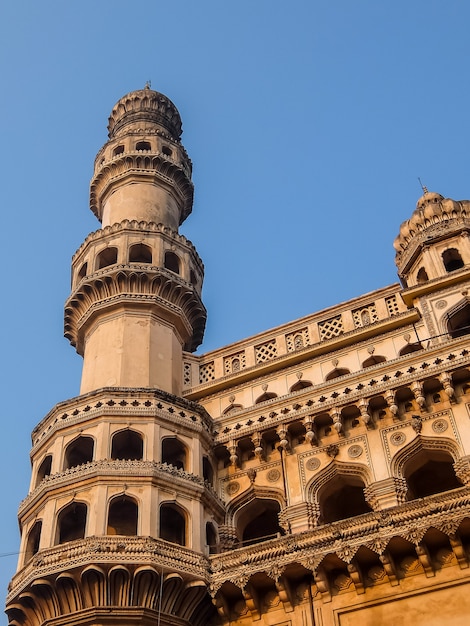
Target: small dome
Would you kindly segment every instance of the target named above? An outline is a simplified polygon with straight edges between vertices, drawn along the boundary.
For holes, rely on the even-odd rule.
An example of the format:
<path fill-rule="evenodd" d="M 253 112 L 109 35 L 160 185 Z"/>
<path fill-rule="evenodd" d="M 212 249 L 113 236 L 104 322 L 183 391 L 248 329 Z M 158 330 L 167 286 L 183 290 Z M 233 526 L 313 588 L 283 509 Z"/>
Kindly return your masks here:
<path fill-rule="evenodd" d="M 397 253 L 396 261 L 399 265 L 401 256 L 405 251 L 417 238 L 424 241 L 424 239 L 428 240 L 436 234 L 442 235 L 441 229 L 444 223 L 448 224 L 447 228 L 453 229 L 458 227 L 458 222 L 466 218 L 469 213 L 470 201 L 456 201 L 448 198 L 444 198 L 441 194 L 425 190 L 425 193 L 417 200 L 416 208 L 410 218 L 401 224 L 399 233 L 394 242 L 394 247 Z"/>
<path fill-rule="evenodd" d="M 131 92 L 123 97 L 117 102 L 112 111 L 108 121 L 108 137 L 111 139 L 121 134 L 122 129 L 130 124 L 148 123 L 160 126 L 170 135 L 173 140 L 179 141 L 182 133 L 182 123 L 178 110 L 171 100 L 164 95 L 156 91 L 152 90 L 147 84 L 144 89 Z"/>

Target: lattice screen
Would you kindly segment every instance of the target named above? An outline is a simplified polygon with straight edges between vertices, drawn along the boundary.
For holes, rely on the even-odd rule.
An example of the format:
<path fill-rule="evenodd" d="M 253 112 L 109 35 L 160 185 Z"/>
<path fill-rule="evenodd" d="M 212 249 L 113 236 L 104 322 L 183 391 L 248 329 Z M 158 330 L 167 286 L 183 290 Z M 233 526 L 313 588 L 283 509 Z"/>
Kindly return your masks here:
<path fill-rule="evenodd" d="M 358 309 L 352 311 L 353 315 L 354 323 L 356 327 L 362 327 L 377 321 L 379 320 L 376 309 L 375 304 L 372 304 Z"/>
<path fill-rule="evenodd" d="M 260 363 L 265 362 L 274 358 L 277 356 L 277 348 L 275 339 L 274 339 L 266 343 L 255 346 L 255 353 L 256 363 Z"/>
<path fill-rule="evenodd" d="M 215 371 L 214 362 L 210 362 L 200 366 L 199 371 L 199 381 L 201 384 L 215 379 Z"/>
<path fill-rule="evenodd" d="M 310 344 L 308 329 L 304 328 L 296 331 L 287 335 L 286 336 L 287 349 L 289 353 L 300 349 Z"/>
<path fill-rule="evenodd" d="M 183 362 L 183 385 L 186 386 L 191 386 L 192 381 L 191 370 L 191 363 L 187 362 Z"/>
<path fill-rule="evenodd" d="M 385 299 L 389 314 L 392 316 L 399 314 L 399 309 L 397 299 L 395 295 Z"/>
<path fill-rule="evenodd" d="M 226 375 L 238 371 L 246 367 L 246 360 L 245 353 L 246 352 L 242 351 L 229 356 L 224 358 L 224 372 Z"/>
<path fill-rule="evenodd" d="M 319 323 L 318 326 L 321 340 L 326 340 L 341 335 L 344 331 L 342 319 L 341 315 L 339 315 Z"/>

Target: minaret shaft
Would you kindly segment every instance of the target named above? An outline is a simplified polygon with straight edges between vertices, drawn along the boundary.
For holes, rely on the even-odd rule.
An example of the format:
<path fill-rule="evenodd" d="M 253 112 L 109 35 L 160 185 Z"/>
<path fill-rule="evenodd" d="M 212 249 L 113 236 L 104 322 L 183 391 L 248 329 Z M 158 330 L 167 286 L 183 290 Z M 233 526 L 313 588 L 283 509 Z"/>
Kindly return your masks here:
<path fill-rule="evenodd" d="M 182 340 L 177 328 L 151 308 L 135 307 L 125 305 L 100 316 L 86 334 L 83 369 L 80 394 L 104 387 L 148 387 L 160 389 L 177 395 L 181 395 L 182 383 Z"/>

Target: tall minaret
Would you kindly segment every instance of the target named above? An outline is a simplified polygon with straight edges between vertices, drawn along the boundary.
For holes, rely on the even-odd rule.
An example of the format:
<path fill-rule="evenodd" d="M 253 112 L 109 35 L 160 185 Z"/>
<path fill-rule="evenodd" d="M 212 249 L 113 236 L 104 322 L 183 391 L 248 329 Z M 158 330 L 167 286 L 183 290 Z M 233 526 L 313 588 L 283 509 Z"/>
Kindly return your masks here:
<path fill-rule="evenodd" d="M 89 236 L 74 257 L 72 267 L 72 293 L 65 307 L 65 334 L 84 358 L 81 393 L 108 386 L 157 388 L 180 395 L 182 386 L 182 349 L 193 351 L 202 340 L 206 316 L 200 297 L 203 279 L 203 265 L 191 243 L 178 233 L 178 227 L 192 211 L 193 194 L 190 159 L 180 141 L 182 126 L 178 110 L 168 98 L 148 87 L 120 98 L 113 109 L 108 124 L 109 140 L 97 154 L 89 199 L 91 208 L 102 224 L 102 229 Z"/>
<path fill-rule="evenodd" d="M 18 569 L 10 584 L 6 608 L 10 626 L 119 625 L 203 626 L 214 611 L 207 589 L 210 580 L 208 556 L 224 517 L 224 508 L 213 487 L 214 472 L 212 420 L 200 405 L 182 398 L 182 351 L 194 350 L 202 339 L 206 315 L 201 299 L 203 267 L 194 247 L 177 230 L 192 208 L 191 163 L 181 142 L 181 119 L 171 100 L 148 87 L 120 98 L 109 117 L 109 140 L 97 154 L 91 186 L 91 207 L 103 227 L 88 236 L 72 260 L 72 293 L 65 306 L 65 334 L 84 359 L 80 396 L 56 405 L 33 431 L 31 456 L 32 472 L 30 491 L 19 507 L 21 542 Z"/>

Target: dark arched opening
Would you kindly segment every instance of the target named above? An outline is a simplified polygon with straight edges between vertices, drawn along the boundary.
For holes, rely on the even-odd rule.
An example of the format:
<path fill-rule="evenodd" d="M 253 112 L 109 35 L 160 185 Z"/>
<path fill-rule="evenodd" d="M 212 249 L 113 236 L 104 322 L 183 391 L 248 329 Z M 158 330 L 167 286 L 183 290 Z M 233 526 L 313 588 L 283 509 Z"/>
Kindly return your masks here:
<path fill-rule="evenodd" d="M 25 555 L 25 562 L 28 562 L 39 550 L 40 541 L 42 526 L 42 521 L 36 521 L 28 535 L 26 546 Z"/>
<path fill-rule="evenodd" d="M 213 554 L 217 553 L 217 535 L 214 527 L 212 523 L 208 522 L 206 524 L 206 544 L 209 549 L 209 554 Z"/>
<path fill-rule="evenodd" d="M 58 518 L 58 528 L 57 543 L 61 544 L 67 542 L 79 539 L 83 539 L 85 535 L 86 522 L 87 516 L 87 507 L 84 503 L 74 502 L 61 511 Z"/>
<path fill-rule="evenodd" d="M 404 467 L 404 474 L 408 487 L 407 499 L 412 500 L 443 492 L 463 486 L 456 477 L 453 465 L 453 459 L 450 454 L 444 451 L 438 451 L 422 450 L 412 457 Z"/>
<path fill-rule="evenodd" d="M 449 317 L 447 325 L 448 331 L 451 337 L 454 338 L 460 337 L 466 335 L 470 333 L 470 303 L 466 303 L 466 304 Z"/>
<path fill-rule="evenodd" d="M 184 546 L 186 543 L 186 524 L 185 515 L 177 505 L 173 504 L 162 504 L 160 508 L 160 537 L 165 540 L 174 543 Z"/>
<path fill-rule="evenodd" d="M 51 474 L 52 456 L 48 454 L 41 463 L 37 474 L 36 485 L 34 486 L 38 486 L 43 479 Z"/>
<path fill-rule="evenodd" d="M 141 434 L 132 430 L 124 430 L 115 434 L 112 439 L 111 458 L 114 460 L 141 460 L 143 457 L 143 442 Z"/>
<path fill-rule="evenodd" d="M 445 250 L 442 254 L 442 257 L 445 268 L 447 272 L 451 272 L 461 268 L 465 265 L 464 264 L 462 258 L 458 250 L 454 248 Z"/>
<path fill-rule="evenodd" d="M 427 282 L 428 280 L 428 276 L 426 271 L 424 267 L 420 268 L 417 274 L 417 284 L 423 284 Z"/>
<path fill-rule="evenodd" d="M 330 481 L 320 496 L 320 522 L 324 524 L 350 518 L 370 512 L 372 510 L 365 500 L 364 491 L 364 484 L 359 477 L 351 476 L 337 476 Z"/>
<path fill-rule="evenodd" d="M 280 525 L 279 521 L 280 505 L 276 500 L 256 498 L 246 506 L 241 516 L 238 524 L 238 528 L 242 541 L 243 545 L 248 545 L 276 537 L 280 534 L 283 535 L 284 531 Z"/>
<path fill-rule="evenodd" d="M 114 264 L 117 263 L 117 256 L 118 252 L 117 248 L 113 247 L 108 247 L 99 253 L 97 260 L 97 269 L 101 269 Z"/>
<path fill-rule="evenodd" d="M 143 263 L 148 264 L 152 263 L 152 249 L 148 246 L 144 244 L 139 243 L 131 246 L 129 252 L 129 263 Z"/>
<path fill-rule="evenodd" d="M 170 251 L 166 251 L 164 261 L 164 267 L 169 270 L 177 274 L 180 274 L 180 261 L 178 256 L 174 253 Z"/>
<path fill-rule="evenodd" d="M 213 477 L 214 473 L 213 470 L 212 465 L 207 457 L 203 456 L 203 476 L 204 480 L 208 482 L 211 485 L 213 485 Z"/>
<path fill-rule="evenodd" d="M 350 370 L 346 368 L 336 368 L 330 372 L 325 378 L 325 381 L 329 381 L 344 375 L 350 374 Z"/>
<path fill-rule="evenodd" d="M 138 506 L 134 499 L 127 496 L 119 496 L 111 501 L 109 506 L 107 532 L 108 535 L 120 535 L 133 536 L 137 535 L 138 513 Z"/>
<path fill-rule="evenodd" d="M 81 465 L 93 461 L 94 441 L 91 437 L 80 436 L 68 445 L 65 451 L 64 462 L 64 469 L 67 469 Z"/>
<path fill-rule="evenodd" d="M 162 463 L 166 463 L 182 470 L 186 470 L 186 448 L 176 437 L 167 437 L 162 440 Z"/>

